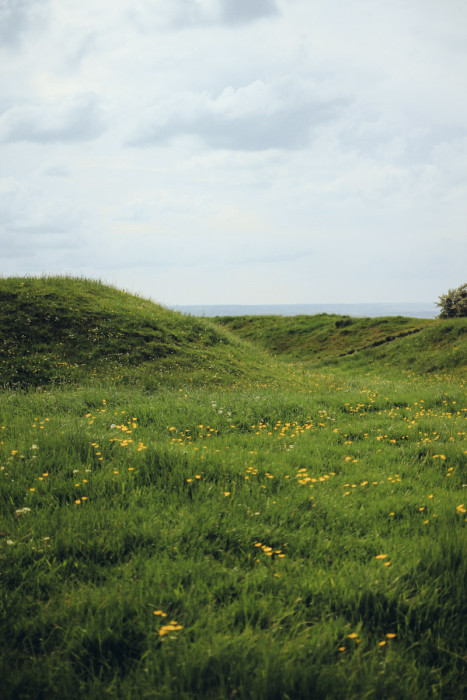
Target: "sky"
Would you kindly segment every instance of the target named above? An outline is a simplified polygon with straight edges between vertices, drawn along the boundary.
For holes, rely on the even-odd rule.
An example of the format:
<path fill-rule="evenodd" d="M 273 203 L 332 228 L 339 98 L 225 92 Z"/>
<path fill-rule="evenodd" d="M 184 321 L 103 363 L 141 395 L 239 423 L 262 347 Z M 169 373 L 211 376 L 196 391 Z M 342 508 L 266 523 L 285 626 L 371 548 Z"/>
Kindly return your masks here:
<path fill-rule="evenodd" d="M 93 278 L 151 298 L 163 305 L 402 302 L 429 302 L 467 281 L 467 2 L 461 0 L 129 0 L 0 0 L 0 276 L 63 274 Z"/>

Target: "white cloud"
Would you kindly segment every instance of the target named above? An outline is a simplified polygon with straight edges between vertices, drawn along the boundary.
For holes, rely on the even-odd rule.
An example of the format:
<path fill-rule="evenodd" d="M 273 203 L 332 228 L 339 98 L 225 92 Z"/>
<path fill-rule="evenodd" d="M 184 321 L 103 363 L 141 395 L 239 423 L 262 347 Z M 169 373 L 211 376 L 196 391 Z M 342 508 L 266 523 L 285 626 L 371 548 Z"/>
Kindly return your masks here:
<path fill-rule="evenodd" d="M 50 242 L 49 247 L 53 247 L 56 235 L 62 235 L 67 237 L 68 241 L 78 241 L 77 234 L 82 232 L 86 218 L 85 208 L 75 203 L 61 201 L 59 197 L 54 197 L 42 189 L 11 178 L 0 179 L 0 231 L 3 235 L 3 241 L 17 241 L 21 235 L 40 236 L 43 243 L 45 235 Z"/>
<path fill-rule="evenodd" d="M 275 16 L 279 12 L 276 0 L 176 0 L 151 6 L 139 0 L 131 5 L 130 15 L 140 29 L 147 29 L 148 22 L 150 26 L 165 24 L 172 29 L 179 29 L 206 25 L 211 26 L 221 25 L 230 26 L 244 25 L 261 19 Z"/>
<path fill-rule="evenodd" d="M 45 12 L 48 0 L 0 0 L 0 44 L 4 47 L 15 47 L 20 41 L 24 33 L 33 28 L 44 27 Z"/>
<path fill-rule="evenodd" d="M 187 92 L 171 96 L 148 109 L 130 142 L 135 145 L 157 144 L 182 135 L 198 135 L 209 147 L 239 150 L 262 150 L 270 148 L 299 148 L 307 145 L 314 128 L 336 118 L 347 103 L 342 97 L 324 95 L 312 82 L 287 76 L 267 84 L 260 80 L 236 90 L 228 86 L 214 99 L 207 93 L 195 94 Z"/>
<path fill-rule="evenodd" d="M 278 11 L 277 3 L 273 0 L 221 0 L 220 5 L 221 18 L 227 23 L 232 24 L 248 22 L 264 17 L 268 17 L 276 15 Z"/>
<path fill-rule="evenodd" d="M 69 99 L 64 99 L 58 102 L 44 102 L 34 105 L 29 104 L 14 106 L 9 109 L 0 116 L 0 140 L 5 142 L 26 141 L 36 142 L 85 141 L 97 138 L 104 131 L 104 123 L 97 96 L 90 94 L 86 94 Z"/>

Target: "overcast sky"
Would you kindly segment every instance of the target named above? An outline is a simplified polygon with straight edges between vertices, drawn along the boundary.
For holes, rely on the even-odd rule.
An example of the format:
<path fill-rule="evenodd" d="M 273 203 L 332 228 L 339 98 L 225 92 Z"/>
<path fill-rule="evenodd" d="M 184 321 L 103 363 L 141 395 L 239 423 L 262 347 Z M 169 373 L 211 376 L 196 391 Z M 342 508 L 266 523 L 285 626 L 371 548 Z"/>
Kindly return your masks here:
<path fill-rule="evenodd" d="M 83 0 L 0 0 L 0 255 L 2 275 L 71 274 L 101 279 L 166 304 L 239 304 L 407 301 L 435 301 L 440 294 L 467 281 L 467 3 L 463 0 Z"/>

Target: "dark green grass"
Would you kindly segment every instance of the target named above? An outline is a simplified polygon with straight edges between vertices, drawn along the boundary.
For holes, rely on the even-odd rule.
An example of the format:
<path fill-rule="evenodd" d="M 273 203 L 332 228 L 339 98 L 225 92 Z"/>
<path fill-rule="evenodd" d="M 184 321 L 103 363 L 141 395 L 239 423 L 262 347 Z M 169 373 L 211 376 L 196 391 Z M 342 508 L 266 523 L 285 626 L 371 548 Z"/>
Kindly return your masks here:
<path fill-rule="evenodd" d="M 205 384 L 230 385 L 237 379 L 246 381 L 259 376 L 272 379 L 273 375 L 264 365 L 264 358 L 250 345 L 246 345 L 207 320 L 187 316 L 164 308 L 150 301 L 91 280 L 62 277 L 0 279 L 0 386 L 22 388 L 55 384 L 76 384 L 109 378 L 119 382 L 153 388 L 187 380 Z"/>
<path fill-rule="evenodd" d="M 69 315 L 61 328 L 79 331 L 83 364 L 44 375 L 40 386 L 22 371 L 21 359 L 31 355 L 20 336 L 3 336 L 23 354 L 4 353 L 5 385 L 0 395 L 0 666 L 2 698 L 252 698 L 285 700 L 289 698 L 462 698 L 465 690 L 466 635 L 466 417 L 462 322 L 451 327 L 431 322 L 423 331 L 327 362 L 324 354 L 313 362 L 274 358 L 212 325 L 168 312 L 137 298 L 87 282 L 43 280 L 35 283 L 36 339 L 49 332 L 50 356 L 58 363 L 58 336 L 72 355 L 76 341 L 49 329 L 43 294 L 57 283 L 64 304 L 63 285 L 68 285 Z M 151 356 L 147 363 L 113 365 L 115 347 L 139 350 L 138 327 L 151 324 L 180 338 L 172 356 Z M 87 314 L 98 316 L 104 350 L 93 353 Z M 180 334 L 204 327 L 214 338 L 185 343 Z M 124 334 L 113 347 L 113 334 L 119 324 Z M 369 326 L 361 344 L 375 342 Z M 189 356 L 201 363 L 190 372 Z M 432 346 L 411 345 L 424 337 Z M 106 319 L 111 308 L 118 323 Z M 426 371 L 430 352 L 434 368 Z M 202 364 L 209 356 L 213 370 Z"/>
<path fill-rule="evenodd" d="M 229 329 L 239 336 L 259 345 L 272 354 L 310 363 L 316 368 L 329 366 L 338 367 L 345 371 L 364 372 L 370 370 L 384 371 L 388 368 L 392 372 L 394 368 L 417 375 L 452 370 L 466 377 L 467 359 L 467 319 L 436 320 L 416 319 L 401 317 L 375 318 L 354 318 L 334 315 L 318 314 L 313 316 L 281 317 L 275 316 L 228 317 L 215 319 L 218 324 Z"/>
<path fill-rule="evenodd" d="M 333 357 L 342 357 L 362 349 L 375 347 L 420 331 L 436 322 L 424 319 L 414 319 L 402 317 L 372 318 L 358 318 L 323 313 L 310 316 L 304 315 L 291 317 L 275 316 L 216 317 L 218 324 L 230 329 L 242 337 L 259 344 L 265 349 L 273 353 L 285 354 L 296 359 L 317 359 Z"/>

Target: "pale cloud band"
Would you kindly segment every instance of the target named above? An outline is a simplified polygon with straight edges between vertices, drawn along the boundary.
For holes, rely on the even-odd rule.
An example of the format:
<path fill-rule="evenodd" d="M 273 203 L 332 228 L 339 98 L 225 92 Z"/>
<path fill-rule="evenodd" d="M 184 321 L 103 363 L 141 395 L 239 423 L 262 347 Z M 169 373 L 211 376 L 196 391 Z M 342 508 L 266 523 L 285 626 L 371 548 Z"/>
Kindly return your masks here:
<path fill-rule="evenodd" d="M 86 94 L 55 102 L 43 102 L 33 105 L 29 104 L 14 106 L 4 112 L 0 117 L 0 140 L 5 142 L 26 141 L 47 143 L 51 142 L 92 140 L 98 138 L 103 132 L 105 128 L 97 96 L 90 94 Z"/>

